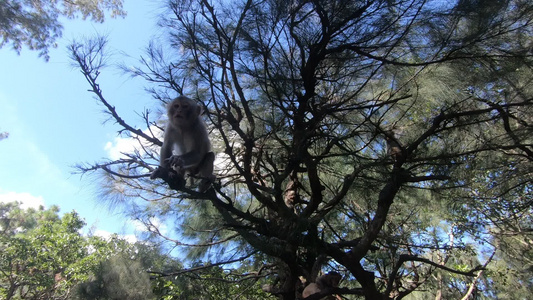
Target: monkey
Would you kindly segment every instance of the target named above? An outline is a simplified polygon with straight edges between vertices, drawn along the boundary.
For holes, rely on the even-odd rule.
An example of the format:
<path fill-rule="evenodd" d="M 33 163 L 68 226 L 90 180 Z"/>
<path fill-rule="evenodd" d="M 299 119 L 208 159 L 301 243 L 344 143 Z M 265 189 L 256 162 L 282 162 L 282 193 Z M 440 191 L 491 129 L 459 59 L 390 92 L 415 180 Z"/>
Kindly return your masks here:
<path fill-rule="evenodd" d="M 325 289 L 338 287 L 339 283 L 342 278 L 342 275 L 336 272 L 330 272 L 326 274 L 321 276 L 316 279 L 316 283 L 311 283 L 307 286 L 305 288 L 302 294 L 302 296 L 304 299 L 314 294 L 319 293 Z M 332 297 L 328 297 L 327 300 Z"/>
<path fill-rule="evenodd" d="M 284 201 L 287 206 L 288 207 L 292 209 L 293 209 L 296 204 L 301 203 L 301 201 L 300 196 L 298 192 L 298 188 L 300 184 L 296 175 L 297 174 L 291 174 L 289 181 L 286 186 L 284 194 Z"/>
<path fill-rule="evenodd" d="M 164 177 L 176 178 L 180 187 L 185 185 L 185 175 L 198 175 L 201 179 L 198 190 L 204 193 L 215 178 L 213 172 L 215 155 L 211 150 L 211 144 L 205 123 L 201 116 L 202 110 L 201 106 L 191 99 L 182 95 L 170 102 L 167 106 L 168 123 L 165 130 L 164 135 L 163 144 L 160 151 L 160 164 L 158 168 L 154 170 L 150 177 L 152 179 Z M 172 168 L 176 173 L 170 171 Z M 168 171 L 168 175 L 164 173 Z"/>
<path fill-rule="evenodd" d="M 392 130 L 390 130 L 385 133 L 385 138 L 387 146 L 387 154 L 392 158 L 394 162 L 396 162 L 402 159 L 404 154 L 404 150 L 402 146 L 397 139 L 396 136 L 395 132 Z"/>
<path fill-rule="evenodd" d="M 300 196 L 300 190 L 303 190 L 305 192 L 303 185 L 299 182 L 298 173 L 300 172 L 304 172 L 306 168 L 297 167 L 292 171 L 288 177 L 288 182 L 286 185 L 283 195 L 283 199 L 287 207 L 295 212 L 296 212 L 295 207 L 298 204 L 309 204 L 304 198 Z"/>

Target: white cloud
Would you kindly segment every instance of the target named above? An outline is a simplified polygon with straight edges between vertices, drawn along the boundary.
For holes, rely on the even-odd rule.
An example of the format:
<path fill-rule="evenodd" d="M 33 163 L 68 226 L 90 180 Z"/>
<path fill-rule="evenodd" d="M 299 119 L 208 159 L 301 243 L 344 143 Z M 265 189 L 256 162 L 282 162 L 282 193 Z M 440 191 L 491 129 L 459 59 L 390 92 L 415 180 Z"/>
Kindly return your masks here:
<path fill-rule="evenodd" d="M 144 223 L 143 223 L 138 220 L 133 220 L 129 222 L 132 224 L 132 225 L 135 231 L 146 231 L 146 227 Z"/>
<path fill-rule="evenodd" d="M 123 153 L 132 153 L 136 151 L 144 151 L 138 139 L 134 137 L 128 137 L 124 138 L 120 137 L 115 137 L 113 141 L 107 142 L 104 148 L 107 152 L 110 159 L 115 160 L 125 157 Z M 151 129 L 157 137 L 162 137 L 162 132 L 159 128 L 152 126 Z M 149 149 L 149 151 L 157 151 L 154 146 L 147 142 L 144 143 L 145 149 Z M 146 128 L 143 132 L 147 134 L 147 135 L 151 135 L 150 131 Z M 142 137 L 140 140 L 143 141 Z"/>
<path fill-rule="evenodd" d="M 112 235 L 114 235 L 115 234 L 104 230 L 101 230 L 99 229 L 94 232 L 94 236 L 98 236 L 103 238 L 107 240 L 110 240 Z M 133 234 L 122 235 L 118 234 L 117 235 L 118 237 L 127 241 L 130 243 L 135 243 L 138 241 L 137 237 Z"/>
<path fill-rule="evenodd" d="M 21 208 L 25 209 L 30 208 L 38 209 L 40 206 L 44 206 L 44 200 L 42 196 L 34 196 L 29 193 L 25 192 L 22 193 L 10 192 L 0 194 L 0 202 L 5 203 L 13 202 L 17 202 L 17 201 L 21 203 Z"/>
<path fill-rule="evenodd" d="M 119 159 L 124 157 L 123 153 L 130 153 L 134 152 L 138 143 L 135 139 L 131 138 L 127 138 L 115 137 L 113 142 L 107 142 L 104 148 L 107 152 L 110 159 L 115 160 Z"/>
<path fill-rule="evenodd" d="M 160 219 L 156 217 L 152 217 L 149 219 L 149 223 L 146 224 L 140 221 L 136 220 L 131 221 L 131 223 L 133 227 L 136 232 L 145 232 L 149 231 L 154 232 L 158 232 L 162 234 L 162 235 L 166 235 L 168 232 L 168 228 L 166 224 L 162 223 Z"/>
<path fill-rule="evenodd" d="M 95 230 L 93 233 L 94 236 L 98 236 L 103 238 L 106 239 L 108 239 L 114 234 L 108 231 L 97 229 L 99 230 Z"/>

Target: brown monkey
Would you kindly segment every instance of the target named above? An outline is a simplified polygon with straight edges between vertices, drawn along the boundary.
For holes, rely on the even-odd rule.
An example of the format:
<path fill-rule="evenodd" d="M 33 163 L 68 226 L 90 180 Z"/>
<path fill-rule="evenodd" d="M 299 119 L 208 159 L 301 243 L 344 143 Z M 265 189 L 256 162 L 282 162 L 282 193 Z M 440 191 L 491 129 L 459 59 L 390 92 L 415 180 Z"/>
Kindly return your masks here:
<path fill-rule="evenodd" d="M 311 283 L 307 286 L 305 288 L 302 294 L 302 296 L 304 299 L 312 295 L 320 292 L 328 288 L 332 288 L 337 287 L 339 283 L 342 278 L 342 275 L 336 272 L 330 272 L 326 274 L 321 276 L 316 279 L 316 283 Z M 324 299 L 329 299 L 329 297 Z"/>
<path fill-rule="evenodd" d="M 168 172 L 168 178 L 177 176 L 171 172 L 170 167 L 176 172 L 178 177 L 179 185 L 183 186 L 185 183 L 185 175 L 197 175 L 201 178 L 201 182 L 199 186 L 199 191 L 204 192 L 215 177 L 213 173 L 214 154 L 211 150 L 211 145 L 206 126 L 201 116 L 202 109 L 196 102 L 185 96 L 179 96 L 167 105 L 168 124 L 165 130 L 163 143 L 160 154 L 160 166 L 151 174 L 151 179 L 165 176 L 163 172 Z"/>
<path fill-rule="evenodd" d="M 284 196 L 284 201 L 287 206 L 288 207 L 292 209 L 293 209 L 296 204 L 301 203 L 301 201 L 300 197 L 298 193 L 299 182 L 297 177 L 295 176 L 297 175 L 291 175 L 285 189 Z"/>
<path fill-rule="evenodd" d="M 387 154 L 390 155 L 395 162 L 400 160 L 403 158 L 403 154 L 404 150 L 402 146 L 399 142 L 394 131 L 390 130 L 385 133 L 385 138 L 387 146 Z"/>

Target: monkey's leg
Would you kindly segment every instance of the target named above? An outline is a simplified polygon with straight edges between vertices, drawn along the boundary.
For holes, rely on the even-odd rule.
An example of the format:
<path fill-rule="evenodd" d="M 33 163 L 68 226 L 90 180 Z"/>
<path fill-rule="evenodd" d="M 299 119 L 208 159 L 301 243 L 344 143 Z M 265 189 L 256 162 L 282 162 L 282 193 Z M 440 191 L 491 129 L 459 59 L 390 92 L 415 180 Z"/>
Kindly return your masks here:
<path fill-rule="evenodd" d="M 213 173 L 215 156 L 213 152 L 208 152 L 204 157 L 201 164 L 198 169 L 198 174 L 201 179 L 201 181 L 199 185 L 199 192 L 205 192 L 209 187 L 215 180 L 216 178 L 214 174 Z"/>
<path fill-rule="evenodd" d="M 150 179 L 163 178 L 168 173 L 168 169 L 160 166 L 153 171 L 150 177 Z"/>
<path fill-rule="evenodd" d="M 182 188 L 186 185 L 186 180 L 185 176 L 186 174 L 186 170 L 182 167 L 175 165 L 171 168 L 172 172 L 169 172 L 169 176 L 170 178 L 173 182 L 173 188 L 181 189 Z"/>
<path fill-rule="evenodd" d="M 184 164 L 184 160 L 182 159 L 181 155 L 173 155 L 166 160 L 167 162 L 168 160 L 168 165 L 173 169 L 179 172 L 178 169 L 179 169 L 183 168 Z"/>

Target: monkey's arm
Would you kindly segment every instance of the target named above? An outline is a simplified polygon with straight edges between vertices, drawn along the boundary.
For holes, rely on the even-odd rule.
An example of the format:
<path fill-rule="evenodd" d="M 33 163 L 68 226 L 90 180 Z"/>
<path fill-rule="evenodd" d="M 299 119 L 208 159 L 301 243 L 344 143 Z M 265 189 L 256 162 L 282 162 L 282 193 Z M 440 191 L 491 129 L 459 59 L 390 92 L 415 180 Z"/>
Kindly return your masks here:
<path fill-rule="evenodd" d="M 169 159 L 172 155 L 172 145 L 173 147 L 172 134 L 173 136 L 172 128 L 167 127 L 165 131 L 164 139 L 160 151 L 160 156 L 159 167 L 155 169 L 152 173 L 150 177 L 152 179 L 159 178 L 163 178 L 167 176 L 173 177 L 170 171 L 170 164 Z"/>
<path fill-rule="evenodd" d="M 172 152 L 170 147 L 163 147 L 161 148 L 160 157 L 160 166 L 168 168 L 172 164 L 170 164 L 169 160 L 172 156 Z"/>
<path fill-rule="evenodd" d="M 205 152 L 199 151 L 193 151 L 180 155 L 172 155 L 168 160 L 170 166 L 177 166 L 182 168 L 187 169 L 193 168 L 199 165 L 200 165 L 206 154 Z"/>
<path fill-rule="evenodd" d="M 172 155 L 172 149 L 177 139 L 176 134 L 171 126 L 167 126 L 165 130 L 164 140 L 160 150 L 160 165 L 161 167 L 170 168 L 171 165 L 169 161 Z"/>
<path fill-rule="evenodd" d="M 184 135 L 182 137 L 183 144 L 179 146 L 181 146 L 179 155 L 172 155 L 169 160 L 170 166 L 175 167 L 186 169 L 193 169 L 201 165 L 207 153 L 209 153 L 211 147 L 210 142 L 208 138 L 207 133 L 204 127 L 197 127 L 196 129 L 189 132 L 184 132 Z"/>

